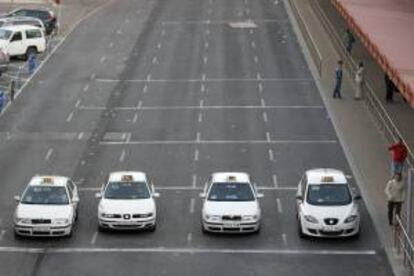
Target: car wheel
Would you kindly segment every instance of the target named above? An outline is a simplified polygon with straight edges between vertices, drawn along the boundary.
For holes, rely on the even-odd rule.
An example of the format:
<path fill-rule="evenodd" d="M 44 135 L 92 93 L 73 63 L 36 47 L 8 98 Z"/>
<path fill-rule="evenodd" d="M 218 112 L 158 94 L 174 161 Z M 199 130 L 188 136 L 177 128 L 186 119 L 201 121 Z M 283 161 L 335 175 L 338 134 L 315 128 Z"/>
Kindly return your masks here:
<path fill-rule="evenodd" d="M 32 47 L 29 47 L 26 51 L 25 57 L 27 61 L 28 60 L 29 56 L 33 54 L 36 54 L 37 52 L 37 51 L 36 47 L 30 46 Z"/>
<path fill-rule="evenodd" d="M 102 225 L 98 225 L 98 232 L 102 232 L 100 233 L 105 232 L 108 230 L 106 228 L 101 226 Z"/>
<path fill-rule="evenodd" d="M 71 238 L 72 237 L 73 229 L 71 229 L 69 233 L 64 237 L 66 238 Z"/>
<path fill-rule="evenodd" d="M 22 238 L 21 234 L 20 236 L 15 230 L 14 232 L 14 239 L 17 240 L 21 240 Z"/>
<path fill-rule="evenodd" d="M 208 232 L 203 225 L 202 223 L 201 226 L 201 230 L 203 234 L 208 234 Z"/>
<path fill-rule="evenodd" d="M 300 219 L 297 220 L 298 228 L 297 226 L 298 230 L 298 234 L 301 239 L 305 238 L 306 236 L 303 231 Z"/>
<path fill-rule="evenodd" d="M 156 228 L 156 224 L 155 224 L 147 229 L 149 230 L 147 231 L 154 232 L 155 232 Z"/>

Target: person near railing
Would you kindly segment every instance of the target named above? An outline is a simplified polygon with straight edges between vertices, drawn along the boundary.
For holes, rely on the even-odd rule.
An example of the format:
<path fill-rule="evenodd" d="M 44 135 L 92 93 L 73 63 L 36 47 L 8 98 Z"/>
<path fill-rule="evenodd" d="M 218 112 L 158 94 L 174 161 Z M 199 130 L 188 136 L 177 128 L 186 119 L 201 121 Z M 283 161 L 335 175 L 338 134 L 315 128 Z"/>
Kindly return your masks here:
<path fill-rule="evenodd" d="M 363 62 L 359 62 L 355 74 L 355 81 L 356 87 L 354 97 L 355 100 L 360 100 L 362 97 L 362 93 L 364 77 L 364 67 Z"/>
<path fill-rule="evenodd" d="M 404 163 L 407 157 L 407 149 L 401 137 L 399 139 L 398 137 L 398 142 L 393 144 L 388 147 L 388 149 L 391 153 L 391 174 L 394 175 L 398 173 L 401 174 L 403 170 Z"/>
<path fill-rule="evenodd" d="M 342 66 L 343 68 L 343 62 L 342 60 L 338 60 L 337 65 L 335 72 L 335 87 L 333 93 L 333 98 L 337 98 L 341 99 L 341 88 L 343 76 L 343 71 Z"/>
<path fill-rule="evenodd" d="M 405 190 L 406 188 L 405 183 L 402 179 L 401 173 L 396 173 L 391 180 L 390 179 L 386 185 L 385 192 L 387 198 L 388 206 L 388 217 L 389 225 L 394 225 L 394 216 L 400 216 L 402 204 L 403 204 L 405 196 Z"/>

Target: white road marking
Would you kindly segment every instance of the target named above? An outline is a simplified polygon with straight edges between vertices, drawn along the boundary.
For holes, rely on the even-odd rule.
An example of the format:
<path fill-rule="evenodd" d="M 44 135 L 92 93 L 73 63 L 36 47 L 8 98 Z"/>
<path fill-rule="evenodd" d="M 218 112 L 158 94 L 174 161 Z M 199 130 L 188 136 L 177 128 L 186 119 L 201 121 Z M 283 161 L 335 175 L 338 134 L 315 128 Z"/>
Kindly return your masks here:
<path fill-rule="evenodd" d="M 268 142 L 271 142 L 271 137 L 269 132 L 266 132 L 266 138 Z"/>
<path fill-rule="evenodd" d="M 128 133 L 126 138 L 126 142 L 130 142 L 132 134 L 130 133 Z"/>
<path fill-rule="evenodd" d="M 199 143 L 201 140 L 201 133 L 199 132 L 197 132 L 196 137 L 196 143 Z"/>
<path fill-rule="evenodd" d="M 161 36 L 165 36 L 166 32 L 164 28 L 163 28 L 161 32 Z"/>
<path fill-rule="evenodd" d="M 68 116 L 66 120 L 66 122 L 70 122 L 72 120 L 74 113 L 74 111 L 72 111 Z"/>
<path fill-rule="evenodd" d="M 287 236 L 284 232 L 282 235 L 282 237 L 283 243 L 286 248 L 288 246 L 287 241 Z"/>
<path fill-rule="evenodd" d="M 210 34 L 210 30 L 207 28 L 205 31 L 206 36 L 208 36 Z"/>
<path fill-rule="evenodd" d="M 197 184 L 197 174 L 193 174 L 192 179 L 192 188 L 196 188 Z"/>
<path fill-rule="evenodd" d="M 97 230 L 93 235 L 90 242 L 91 245 L 94 245 L 96 242 L 98 234 Z"/>
<path fill-rule="evenodd" d="M 204 44 L 204 48 L 207 49 L 209 48 L 209 43 L 207 40 Z"/>
<path fill-rule="evenodd" d="M 147 93 L 148 87 L 148 86 L 146 83 L 143 88 L 143 93 Z"/>
<path fill-rule="evenodd" d="M 259 72 L 258 71 L 256 79 L 257 78 L 259 80 L 261 80 L 261 76 Z"/>
<path fill-rule="evenodd" d="M 259 62 L 258 56 L 254 56 L 254 62 L 257 63 Z"/>
<path fill-rule="evenodd" d="M 158 50 L 161 49 L 161 45 L 163 44 L 159 43 L 158 42 L 157 47 Z"/>
<path fill-rule="evenodd" d="M 137 109 L 141 109 L 143 104 L 142 100 L 141 100 L 138 102 Z"/>
<path fill-rule="evenodd" d="M 124 140 L 126 139 L 127 133 L 123 133 L 121 139 Z"/>
<path fill-rule="evenodd" d="M 92 73 L 90 77 L 90 80 L 95 80 L 96 78 L 96 73 Z"/>
<path fill-rule="evenodd" d="M 251 43 L 251 47 L 254 48 L 256 48 L 256 44 L 253 40 Z"/>
<path fill-rule="evenodd" d="M 199 159 L 199 151 L 200 150 L 196 149 L 194 155 L 194 161 L 198 161 Z"/>
<path fill-rule="evenodd" d="M 259 92 L 262 93 L 263 91 L 263 87 L 262 83 L 259 83 L 258 86 Z"/>
<path fill-rule="evenodd" d="M 264 140 L 157 140 L 148 140 L 146 141 L 132 141 L 128 142 L 120 141 L 101 141 L 99 145 L 178 145 L 207 144 L 335 144 L 339 141 L 335 140 L 274 140 L 270 141 Z"/>
<path fill-rule="evenodd" d="M 268 154 L 269 152 L 269 159 L 270 161 L 274 161 L 274 154 L 272 149 L 269 149 Z"/>
<path fill-rule="evenodd" d="M 122 33 L 121 29 L 119 27 L 116 32 L 118 35 L 121 35 Z"/>
<path fill-rule="evenodd" d="M 77 138 L 79 139 L 77 140 L 81 140 L 83 138 L 84 134 L 84 132 L 80 132 Z"/>
<path fill-rule="evenodd" d="M 263 112 L 262 116 L 263 114 L 263 120 L 265 123 L 268 122 L 267 112 Z"/>
<path fill-rule="evenodd" d="M 201 87 L 201 92 L 205 92 L 206 88 L 205 90 L 205 86 L 202 82 Z"/>
<path fill-rule="evenodd" d="M 54 253 L 58 254 L 79 253 L 148 253 L 171 254 L 175 254 L 179 253 L 184 254 L 233 254 L 256 255 L 270 254 L 273 255 L 333 255 L 342 256 L 347 255 L 356 256 L 362 256 L 366 255 L 371 256 L 377 255 L 377 250 L 305 250 L 283 249 L 256 249 L 248 248 L 244 249 L 216 248 L 198 248 L 186 247 L 182 248 L 178 247 L 141 247 L 130 248 L 100 247 L 74 247 L 58 248 L 22 247 L 5 246 L 0 248 L 0 252 L 13 253 L 30 253 L 34 254 L 45 253 L 53 254 Z"/>
<path fill-rule="evenodd" d="M 6 232 L 6 230 L 1 230 L 0 235 L 0 241 L 2 241 L 4 236 Z"/>
<path fill-rule="evenodd" d="M 264 107 L 265 107 L 265 101 L 262 97 L 261 99 L 261 106 Z"/>
<path fill-rule="evenodd" d="M 276 198 L 277 207 L 278 213 L 282 214 L 283 213 L 282 204 L 280 198 Z"/>
<path fill-rule="evenodd" d="M 115 43 L 111 42 L 109 44 L 109 48 L 113 48 L 114 44 Z"/>
<path fill-rule="evenodd" d="M 190 214 L 193 214 L 195 209 L 195 199 L 193 198 L 191 198 L 190 203 L 190 211 L 189 209 Z"/>
<path fill-rule="evenodd" d="M 201 99 L 199 103 L 199 107 L 202 108 L 203 108 L 204 104 L 204 100 Z"/>
<path fill-rule="evenodd" d="M 132 122 L 135 123 L 136 123 L 138 118 L 138 114 L 137 111 L 134 115 Z"/>
<path fill-rule="evenodd" d="M 76 109 L 77 108 L 80 106 L 81 100 L 82 99 L 78 99 L 75 105 Z"/>
<path fill-rule="evenodd" d="M 147 82 L 151 81 L 151 76 L 152 78 L 151 74 L 148 74 L 146 80 Z"/>
<path fill-rule="evenodd" d="M 274 187 L 277 188 L 279 187 L 278 179 L 276 174 L 274 174 L 272 175 L 273 183 Z"/>
<path fill-rule="evenodd" d="M 106 61 L 106 57 L 104 56 L 102 56 L 100 60 L 101 63 L 104 63 Z"/>
<path fill-rule="evenodd" d="M 203 58 L 203 63 L 206 64 L 207 64 L 208 60 L 208 58 L 209 57 L 205 56 Z"/>
<path fill-rule="evenodd" d="M 201 111 L 198 115 L 198 122 L 201 123 L 203 119 Z"/>
<path fill-rule="evenodd" d="M 263 105 L 241 106 L 210 106 L 206 105 L 200 106 L 201 105 L 193 106 L 148 106 L 140 107 L 140 110 L 179 110 L 202 109 L 207 109 L 205 110 L 212 109 L 324 109 L 324 106 L 268 106 L 264 105 L 264 98 L 261 104 Z M 106 106 L 79 106 L 78 109 L 85 110 L 91 110 L 89 111 L 98 110 L 107 110 Z M 113 107 L 112 110 L 125 110 L 123 111 L 132 110 L 136 110 L 138 107 L 128 106 L 123 107 Z"/>
<path fill-rule="evenodd" d="M 124 162 L 125 158 L 126 152 L 125 150 L 122 150 L 119 160 L 119 162 Z"/>
<path fill-rule="evenodd" d="M 192 239 L 192 233 L 190 233 L 192 232 L 188 233 L 187 238 L 187 243 L 191 243 Z"/>
<path fill-rule="evenodd" d="M 158 60 L 156 56 L 154 56 L 152 60 L 152 64 L 157 64 L 158 62 Z"/>
<path fill-rule="evenodd" d="M 125 80 L 104 78 L 95 79 L 96 82 L 108 83 L 119 82 L 136 82 L 138 83 L 143 82 L 166 83 L 170 82 L 173 83 L 177 83 L 184 82 L 182 83 L 193 82 L 234 82 L 238 81 L 243 82 L 258 82 L 257 78 L 212 78 L 208 79 L 205 77 L 201 79 L 123 79 Z M 313 82 L 313 79 L 309 78 L 263 78 L 259 81 L 264 82 Z"/>
<path fill-rule="evenodd" d="M 206 74 L 202 74 L 202 81 L 206 81 L 207 77 L 206 79 Z"/>

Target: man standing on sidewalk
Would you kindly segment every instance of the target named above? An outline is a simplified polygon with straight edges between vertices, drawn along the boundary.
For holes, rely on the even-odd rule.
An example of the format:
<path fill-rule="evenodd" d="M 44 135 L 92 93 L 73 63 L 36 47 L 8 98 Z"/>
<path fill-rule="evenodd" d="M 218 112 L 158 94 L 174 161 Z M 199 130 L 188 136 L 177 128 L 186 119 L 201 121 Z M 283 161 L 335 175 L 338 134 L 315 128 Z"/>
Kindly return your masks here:
<path fill-rule="evenodd" d="M 355 40 L 355 39 L 350 29 L 346 29 L 344 36 L 345 44 L 346 49 L 349 54 L 351 53 L 353 44 L 354 44 Z"/>
<path fill-rule="evenodd" d="M 402 204 L 404 200 L 405 196 L 405 185 L 403 181 L 400 173 L 396 173 L 393 178 L 389 181 L 388 182 L 385 189 L 385 193 L 387 198 L 388 204 L 388 215 L 389 225 L 393 225 L 394 221 L 394 216 L 400 216 Z"/>
<path fill-rule="evenodd" d="M 337 67 L 335 71 L 335 87 L 333 93 L 333 98 L 340 98 L 341 100 L 341 87 L 343 75 L 342 64 L 343 66 L 343 61 L 341 60 L 339 60 L 337 64 Z"/>
<path fill-rule="evenodd" d="M 407 149 L 403 142 L 402 138 L 399 138 L 398 142 L 393 144 L 388 147 L 388 150 L 391 151 L 392 165 L 392 174 L 401 174 L 403 169 L 404 162 L 407 156 Z"/>

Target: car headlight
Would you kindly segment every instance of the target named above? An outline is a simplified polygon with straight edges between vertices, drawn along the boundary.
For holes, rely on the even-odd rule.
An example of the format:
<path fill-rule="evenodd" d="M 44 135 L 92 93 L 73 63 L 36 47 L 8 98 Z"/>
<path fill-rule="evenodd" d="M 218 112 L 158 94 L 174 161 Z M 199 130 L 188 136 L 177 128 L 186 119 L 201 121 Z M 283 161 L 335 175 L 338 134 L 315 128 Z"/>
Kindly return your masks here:
<path fill-rule="evenodd" d="M 64 225 L 69 224 L 69 219 L 63 218 L 57 218 L 59 219 L 54 219 L 53 222 L 53 224 L 60 225 Z"/>
<path fill-rule="evenodd" d="M 220 216 L 215 215 L 205 214 L 204 217 L 205 220 L 216 221 L 218 221 L 220 218 Z"/>
<path fill-rule="evenodd" d="M 101 217 L 106 218 L 114 218 L 115 216 L 115 214 L 103 213 L 101 213 Z"/>
<path fill-rule="evenodd" d="M 31 219 L 27 218 L 16 218 L 15 221 L 15 223 L 20 224 L 31 224 Z"/>
<path fill-rule="evenodd" d="M 314 223 L 314 224 L 318 223 L 318 220 L 313 216 L 309 215 L 305 215 L 304 218 L 307 222 Z"/>
<path fill-rule="evenodd" d="M 242 220 L 247 221 L 254 221 L 258 219 L 258 215 L 246 215 L 242 217 Z"/>
<path fill-rule="evenodd" d="M 151 213 L 146 213 L 148 214 L 141 214 L 141 217 L 144 218 L 149 218 L 153 216 L 155 214 Z"/>
<path fill-rule="evenodd" d="M 350 223 L 355 221 L 356 219 L 357 221 L 358 215 L 351 215 L 347 217 L 344 221 L 344 223 Z"/>

